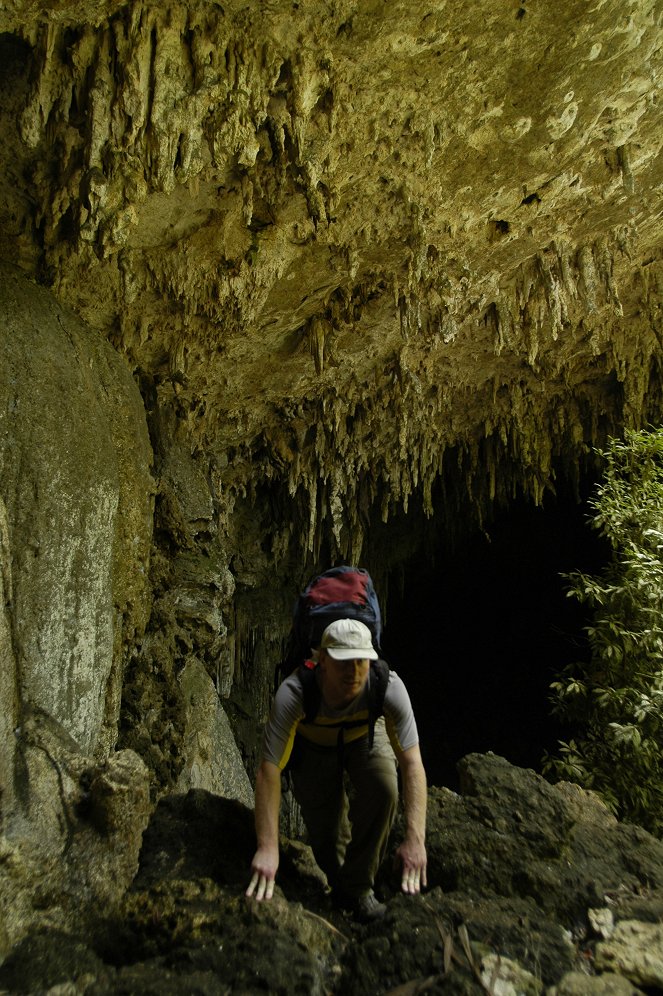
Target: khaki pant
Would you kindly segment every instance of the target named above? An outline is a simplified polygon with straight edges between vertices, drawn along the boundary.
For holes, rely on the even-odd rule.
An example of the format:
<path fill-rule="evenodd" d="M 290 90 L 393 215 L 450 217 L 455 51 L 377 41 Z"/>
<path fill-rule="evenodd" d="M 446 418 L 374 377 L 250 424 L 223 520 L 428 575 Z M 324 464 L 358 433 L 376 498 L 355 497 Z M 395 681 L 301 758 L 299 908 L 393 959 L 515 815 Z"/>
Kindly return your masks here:
<path fill-rule="evenodd" d="M 334 890 L 351 897 L 364 894 L 371 890 L 378 868 L 385 854 L 388 838 L 398 804 L 398 788 L 396 760 L 381 720 L 376 724 L 373 748 L 369 751 L 367 738 L 345 745 L 342 753 L 343 771 L 340 767 L 338 752 L 332 748 L 319 748 L 303 740 L 298 746 L 298 756 L 292 772 L 293 791 L 302 813 L 316 860 Z"/>

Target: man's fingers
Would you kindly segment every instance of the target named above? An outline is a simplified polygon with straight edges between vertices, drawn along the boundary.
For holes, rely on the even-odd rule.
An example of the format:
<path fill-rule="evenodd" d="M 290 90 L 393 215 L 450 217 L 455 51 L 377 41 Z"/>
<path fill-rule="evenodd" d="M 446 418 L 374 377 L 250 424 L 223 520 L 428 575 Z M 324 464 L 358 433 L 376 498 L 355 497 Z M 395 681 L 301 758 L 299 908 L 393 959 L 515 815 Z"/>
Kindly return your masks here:
<path fill-rule="evenodd" d="M 421 872 L 415 869 L 405 870 L 402 877 L 402 891 L 412 894 L 418 893 L 422 884 L 426 886 L 426 880 L 425 871 Z"/>
<path fill-rule="evenodd" d="M 273 896 L 275 881 L 263 875 L 261 879 L 256 899 L 260 900 L 264 899 L 269 901 Z"/>
<path fill-rule="evenodd" d="M 275 884 L 274 880 L 261 873 L 255 872 L 252 877 L 251 881 L 244 895 L 249 898 L 255 896 L 256 901 L 269 900 L 273 897 Z"/>
<path fill-rule="evenodd" d="M 253 894 L 259 879 L 257 871 L 252 877 L 249 885 L 245 893 L 245 897 L 251 897 Z"/>

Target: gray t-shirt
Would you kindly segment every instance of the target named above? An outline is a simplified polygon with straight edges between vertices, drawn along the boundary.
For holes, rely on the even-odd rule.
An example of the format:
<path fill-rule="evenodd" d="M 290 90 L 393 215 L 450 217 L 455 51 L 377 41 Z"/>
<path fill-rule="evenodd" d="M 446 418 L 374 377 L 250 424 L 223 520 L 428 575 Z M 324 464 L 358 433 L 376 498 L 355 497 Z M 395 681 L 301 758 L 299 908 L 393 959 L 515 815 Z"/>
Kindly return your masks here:
<path fill-rule="evenodd" d="M 311 723 L 304 723 L 305 711 L 302 684 L 296 672 L 284 680 L 277 691 L 265 731 L 262 756 L 282 770 L 289 760 L 296 734 L 300 735 L 307 741 L 320 747 L 336 747 L 340 728 L 343 728 L 344 741 L 348 743 L 368 735 L 369 705 L 368 683 L 356 699 L 342 709 L 332 710 L 321 700 L 317 716 Z M 408 693 L 404 683 L 394 671 L 390 671 L 383 707 L 384 721 L 389 739 L 396 754 L 416 746 L 419 741 L 417 728 Z"/>

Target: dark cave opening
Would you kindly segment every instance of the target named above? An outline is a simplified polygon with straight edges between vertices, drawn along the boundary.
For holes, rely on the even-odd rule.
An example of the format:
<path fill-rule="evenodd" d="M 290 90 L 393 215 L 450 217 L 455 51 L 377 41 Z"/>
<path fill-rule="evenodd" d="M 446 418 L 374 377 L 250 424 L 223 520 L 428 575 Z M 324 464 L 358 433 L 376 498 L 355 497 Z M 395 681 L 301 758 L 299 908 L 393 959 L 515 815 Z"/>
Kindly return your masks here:
<path fill-rule="evenodd" d="M 545 751 L 555 751 L 559 740 L 571 735 L 550 712 L 549 686 L 565 665 L 589 657 L 584 628 L 590 621 L 585 608 L 567 595 L 568 581 L 560 575 L 576 570 L 598 574 L 608 561 L 606 544 L 589 525 L 587 503 L 565 498 L 548 498 L 542 508 L 519 499 L 482 531 L 477 531 L 451 549 L 442 538 L 402 563 L 398 579 L 390 578 L 382 646 L 384 656 L 405 681 L 412 700 L 420 732 L 422 754 L 430 783 L 458 789 L 456 763 L 468 753 L 494 751 L 514 764 L 540 771 Z"/>

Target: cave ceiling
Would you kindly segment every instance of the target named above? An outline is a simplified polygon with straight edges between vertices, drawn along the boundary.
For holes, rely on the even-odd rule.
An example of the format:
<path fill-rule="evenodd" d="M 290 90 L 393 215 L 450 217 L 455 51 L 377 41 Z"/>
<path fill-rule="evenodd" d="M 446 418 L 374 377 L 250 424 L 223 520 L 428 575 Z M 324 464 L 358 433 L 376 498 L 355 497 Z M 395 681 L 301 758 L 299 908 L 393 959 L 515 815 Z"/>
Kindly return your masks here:
<path fill-rule="evenodd" d="M 2 113 L 1 255 L 47 286 L 123 353 L 168 438 L 199 460 L 220 494 L 240 493 L 252 479 L 276 481 L 311 504 L 311 530 L 322 500 L 338 540 L 348 507 L 378 502 L 383 517 L 417 492 L 429 511 L 449 453 L 463 469 L 469 495 L 491 501 L 521 488 L 536 500 L 554 483 L 555 467 L 576 465 L 607 433 L 660 416 L 662 131 L 660 91 L 663 5 L 657 0 L 483 0 L 470 4 L 456 0 L 308 0 L 170 4 L 9 0 L 0 6 Z"/>

